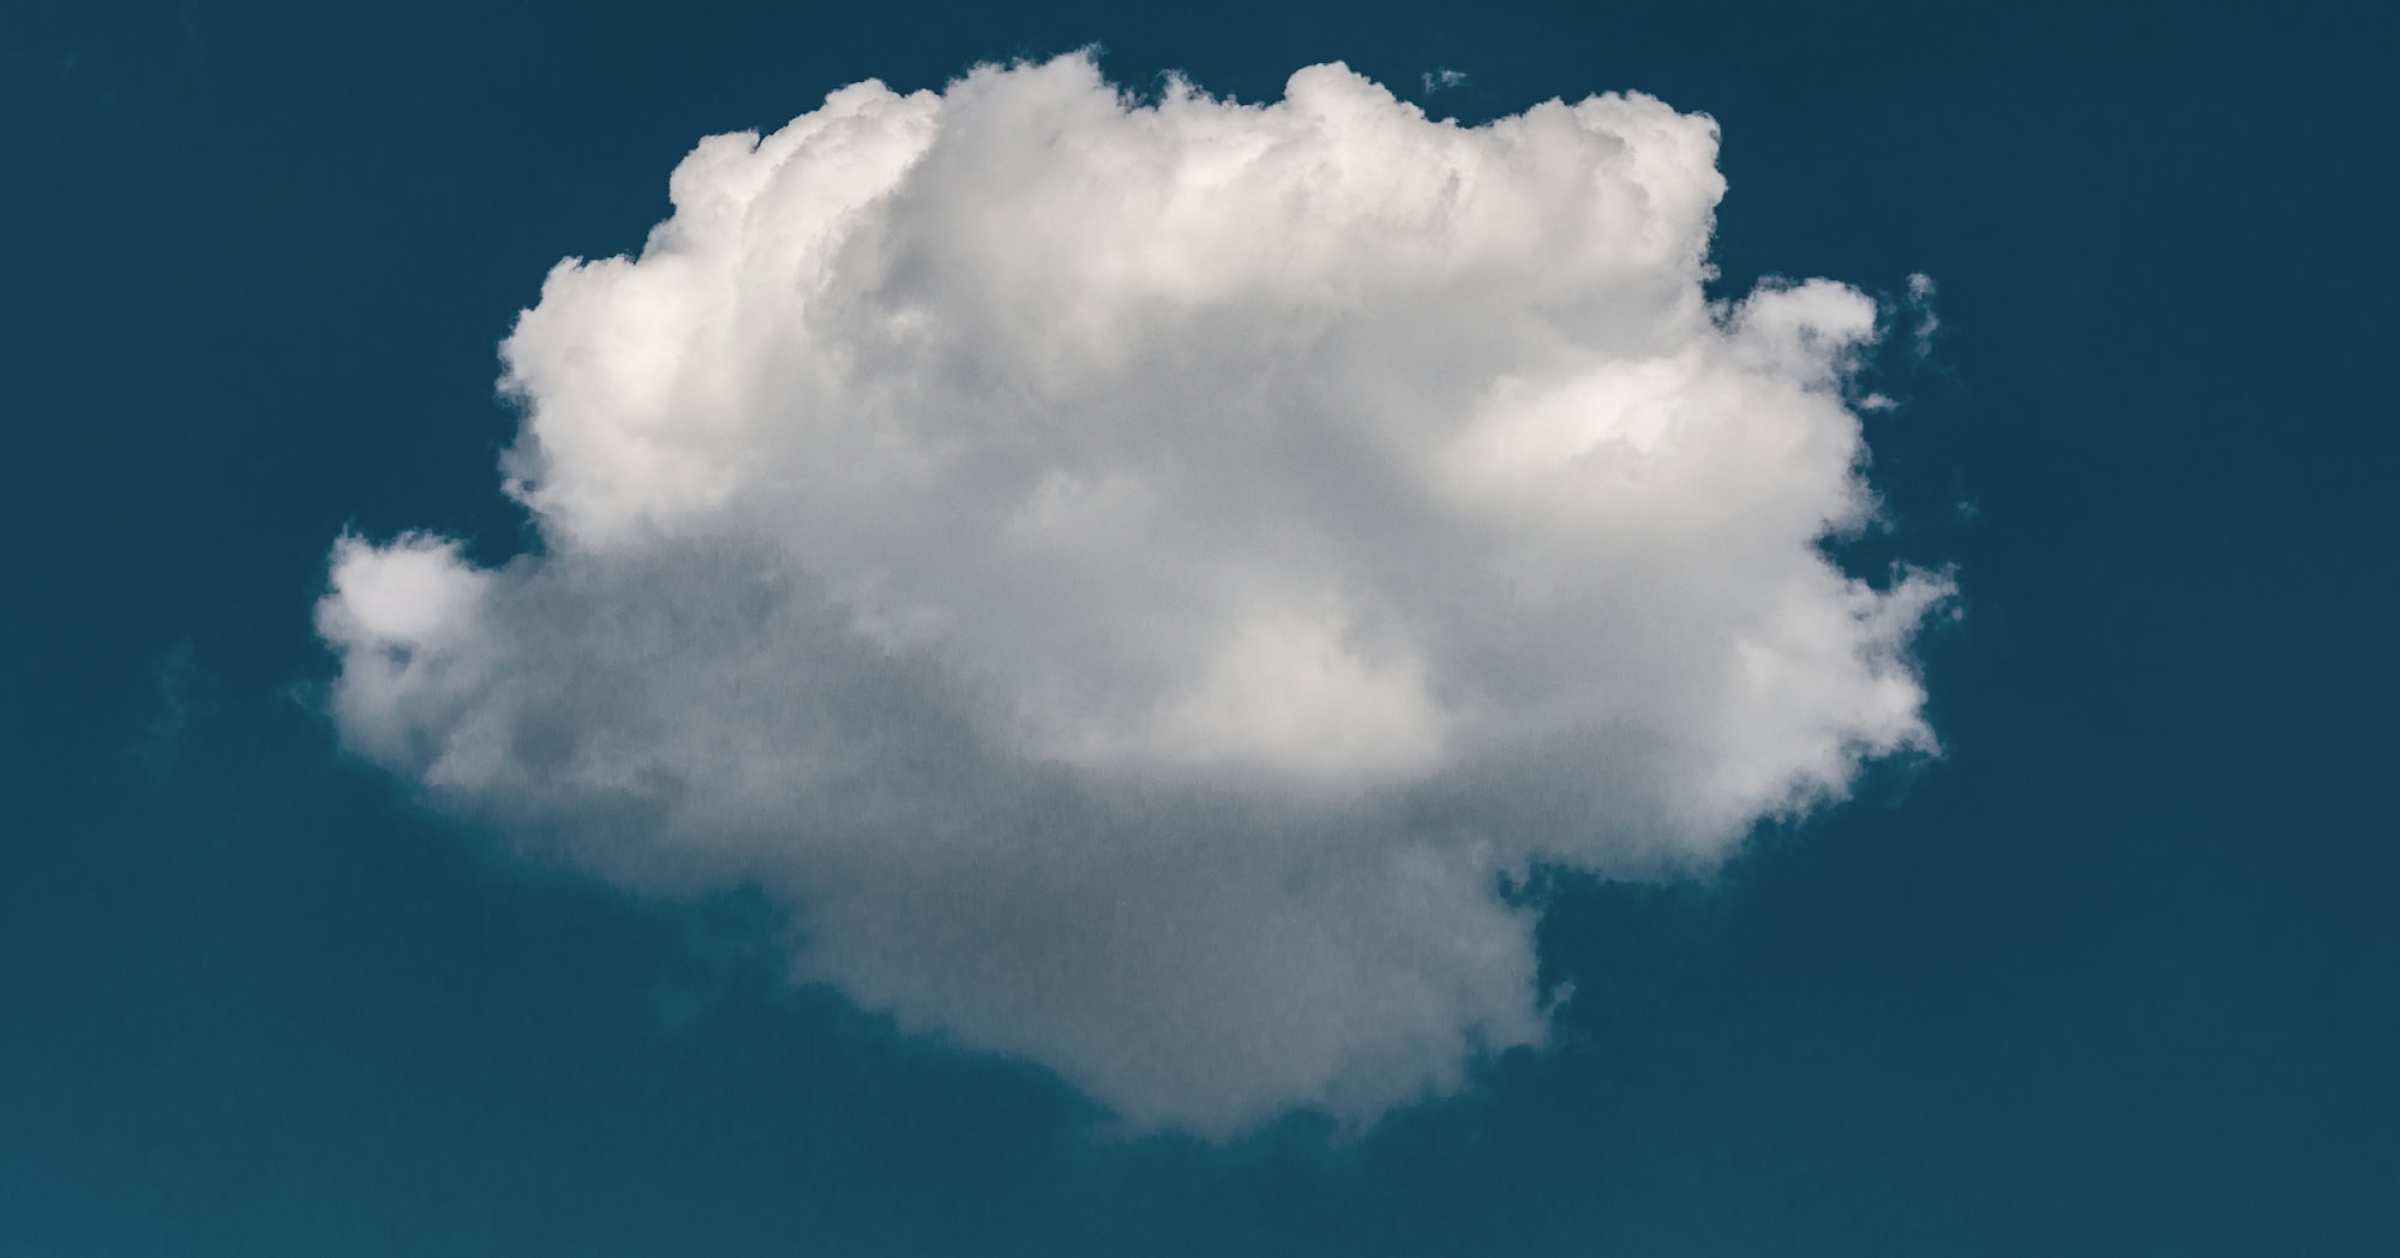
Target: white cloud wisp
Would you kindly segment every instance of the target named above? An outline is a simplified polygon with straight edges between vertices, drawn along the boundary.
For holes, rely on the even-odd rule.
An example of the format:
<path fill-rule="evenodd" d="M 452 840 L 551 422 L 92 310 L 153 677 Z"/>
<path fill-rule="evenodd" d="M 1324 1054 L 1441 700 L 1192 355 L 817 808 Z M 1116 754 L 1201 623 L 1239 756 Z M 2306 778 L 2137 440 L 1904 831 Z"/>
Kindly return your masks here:
<path fill-rule="evenodd" d="M 792 905 L 803 935 L 795 970 L 916 1027 L 1047 1064 L 1138 1126 L 1231 1135 L 1298 1105 L 1354 1122 L 1458 1084 L 1477 1054 L 1544 1041 L 1530 911 L 1504 901 L 1499 882 L 1544 862 L 1631 876 L 1708 867 L 1758 822 L 1842 797 L 1866 759 L 1933 747 L 1909 643 L 1946 581 L 1908 570 L 1876 584 L 1845 577 L 1820 544 L 1872 519 L 1861 432 L 1844 388 L 1879 329 L 1873 302 L 1831 281 L 1768 285 L 1732 305 L 1704 298 L 1714 208 L 1723 192 L 1713 123 L 1637 94 L 1548 103 L 1478 128 L 1439 122 L 1337 64 L 1300 71 L 1278 103 L 1242 106 L 1174 83 L 1152 104 L 1129 99 L 1074 56 L 975 71 L 938 94 L 855 84 L 777 132 L 706 138 L 672 174 L 673 211 L 638 256 L 560 263 L 502 348 L 523 428 L 504 470 L 545 544 L 493 570 L 428 534 L 337 544 L 317 626 L 341 661 L 330 704 L 347 746 L 422 784 L 430 798 L 638 889 L 760 883 Z"/>

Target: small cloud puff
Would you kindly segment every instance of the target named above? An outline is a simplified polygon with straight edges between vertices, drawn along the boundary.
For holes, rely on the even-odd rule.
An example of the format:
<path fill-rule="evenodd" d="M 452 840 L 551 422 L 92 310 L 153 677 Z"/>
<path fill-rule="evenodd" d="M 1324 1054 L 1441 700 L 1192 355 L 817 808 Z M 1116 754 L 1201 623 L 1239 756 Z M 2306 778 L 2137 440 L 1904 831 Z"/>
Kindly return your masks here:
<path fill-rule="evenodd" d="M 1935 339 L 1942 325 L 1933 308 L 1933 300 L 1937 291 L 1937 285 L 1931 277 L 1923 273 L 1911 273 L 1907 281 L 1907 307 L 1918 318 L 1911 335 L 1911 345 L 1915 356 L 1921 359 L 1930 357 Z"/>
<path fill-rule="evenodd" d="M 1238 105 L 1178 83 L 1154 104 L 1129 99 L 1079 56 L 975 71 L 938 94 L 855 84 L 776 132 L 704 139 L 669 180 L 674 209 L 637 256 L 560 263 L 502 348 L 524 425 L 504 469 L 545 545 L 494 570 L 429 535 L 338 542 L 317 627 L 341 661 L 331 710 L 351 747 L 426 786 L 430 798 L 637 888 L 760 883 L 795 909 L 798 972 L 917 1027 L 1047 1064 L 1139 1126 L 1234 1134 L 1298 1105 L 1356 1122 L 1459 1083 L 1477 1055 L 1546 1039 L 1529 910 L 1497 890 L 1541 862 L 1632 876 L 1708 866 L 1757 822 L 1841 797 L 1866 759 L 1933 748 L 1908 644 L 1946 582 L 1909 570 L 1872 585 L 1839 572 L 1818 544 L 1871 518 L 1859 421 L 1843 399 L 1878 311 L 1853 288 L 1811 280 L 1712 305 L 1702 292 L 1720 177 L 1715 124 L 1636 94 L 1547 103 L 1474 129 L 1437 121 L 1338 64 L 1299 71 L 1277 103 Z"/>

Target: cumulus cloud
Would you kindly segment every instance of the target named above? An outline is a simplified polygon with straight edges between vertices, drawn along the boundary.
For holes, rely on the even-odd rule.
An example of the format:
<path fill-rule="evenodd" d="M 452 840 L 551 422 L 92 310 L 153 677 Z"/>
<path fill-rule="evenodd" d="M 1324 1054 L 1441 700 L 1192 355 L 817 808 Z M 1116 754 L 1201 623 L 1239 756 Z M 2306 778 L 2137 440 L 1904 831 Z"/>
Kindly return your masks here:
<path fill-rule="evenodd" d="M 485 569 L 440 536 L 340 540 L 316 623 L 341 662 L 330 705 L 348 746 L 422 784 L 431 800 L 638 889 L 763 884 L 796 912 L 796 971 L 917 1028 L 1047 1064 L 1138 1126 L 1233 1134 L 1297 1105 L 1355 1122 L 1458 1084 L 1477 1055 L 1545 1040 L 1529 909 L 1502 897 L 1503 883 L 1545 863 L 1631 876 L 1707 868 L 1758 822 L 1841 797 L 1866 759 L 1932 747 L 1908 644 L 1945 581 L 1908 570 L 1861 582 L 1827 561 L 1820 543 L 1871 520 L 1860 426 L 1844 392 L 1879 324 L 1872 301 L 1831 281 L 1770 284 L 1731 304 L 1704 296 L 1718 174 L 1714 123 L 1637 94 L 1546 103 L 1478 128 L 1437 121 L 1338 64 L 1299 71 L 1275 104 L 1240 105 L 1174 82 L 1153 102 L 1133 100 L 1074 57 L 974 71 L 938 94 L 855 84 L 776 132 L 705 138 L 671 175 L 672 211 L 637 256 L 560 263 L 504 344 L 504 389 L 523 409 L 505 488 L 538 522 L 539 550 Z"/>

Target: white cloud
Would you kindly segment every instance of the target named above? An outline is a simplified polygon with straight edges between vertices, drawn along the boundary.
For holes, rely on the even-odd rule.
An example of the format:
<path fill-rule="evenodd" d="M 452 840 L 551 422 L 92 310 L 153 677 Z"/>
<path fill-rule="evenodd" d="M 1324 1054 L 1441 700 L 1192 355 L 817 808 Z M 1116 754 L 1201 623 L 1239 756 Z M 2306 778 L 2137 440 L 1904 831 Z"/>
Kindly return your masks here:
<path fill-rule="evenodd" d="M 487 571 L 440 538 L 340 542 L 317 624 L 342 661 L 332 707 L 349 745 L 425 785 L 433 799 L 642 889 L 758 880 L 793 904 L 805 936 L 795 967 L 913 1025 L 1050 1065 L 1137 1124 L 1231 1134 L 1295 1105 L 1358 1121 L 1458 1082 L 1476 1053 L 1544 1041 L 1529 912 L 1499 899 L 1498 880 L 1546 861 L 1629 876 L 1707 867 L 1757 821 L 1842 796 L 1863 759 L 1932 745 L 1907 645 L 1943 580 L 1906 572 L 1877 587 L 1844 577 L 1817 545 L 1872 515 L 1859 425 L 1843 395 L 1877 311 L 1854 289 L 1814 280 L 1713 307 L 1702 294 L 1719 176 L 1714 123 L 1637 94 L 1548 103 L 1477 129 L 1437 122 L 1339 65 L 1301 70 L 1277 104 L 1240 106 L 1180 85 L 1141 105 L 1075 58 L 975 71 L 940 94 L 856 84 L 774 134 L 707 138 L 672 175 L 673 212 L 638 257 L 561 263 L 505 344 L 506 387 L 525 409 L 507 488 L 539 521 L 543 549 Z"/>
<path fill-rule="evenodd" d="M 1925 273 L 1912 273 L 1907 278 L 1907 306 L 1918 318 L 1912 333 L 1913 350 L 1917 357 L 1924 358 L 1931 355 L 1935 339 L 1941 328 L 1941 323 L 1932 306 L 1937 289 L 1935 281 Z"/>

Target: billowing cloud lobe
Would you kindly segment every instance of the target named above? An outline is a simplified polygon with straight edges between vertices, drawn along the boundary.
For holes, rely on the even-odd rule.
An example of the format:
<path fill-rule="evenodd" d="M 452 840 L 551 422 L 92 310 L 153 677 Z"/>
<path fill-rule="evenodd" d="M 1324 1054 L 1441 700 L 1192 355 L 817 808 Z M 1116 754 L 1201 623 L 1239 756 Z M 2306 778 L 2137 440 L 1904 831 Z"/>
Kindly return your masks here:
<path fill-rule="evenodd" d="M 339 542 L 317 624 L 341 660 L 331 708 L 350 747 L 422 783 L 431 798 L 638 888 L 763 884 L 798 914 L 797 971 L 915 1026 L 1048 1064 L 1136 1124 L 1231 1134 L 1295 1105 L 1358 1121 L 1458 1082 L 1476 1054 L 1544 1040 L 1530 914 L 1497 893 L 1503 879 L 1544 862 L 1628 875 L 1706 867 L 1758 821 L 1842 796 L 1864 759 L 1932 745 L 1907 645 L 1943 581 L 1907 571 L 1874 585 L 1845 577 L 1819 545 L 1872 516 L 1846 383 L 1878 325 L 1872 301 L 1834 282 L 1771 285 L 1730 306 L 1703 297 L 1718 175 L 1714 123 L 1636 94 L 1547 103 L 1476 129 L 1436 121 L 1337 64 L 1300 71 L 1277 104 L 1243 106 L 1176 85 L 1144 105 L 1070 58 L 974 72 L 939 94 L 855 84 L 774 134 L 709 137 L 672 174 L 673 211 L 637 257 L 560 263 L 504 345 L 505 388 L 523 407 L 506 488 L 539 523 L 541 550 L 488 570 L 432 535 Z"/>

